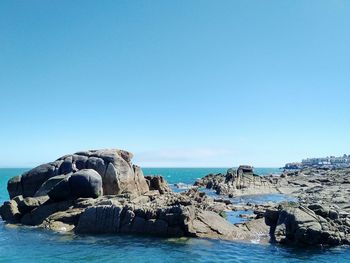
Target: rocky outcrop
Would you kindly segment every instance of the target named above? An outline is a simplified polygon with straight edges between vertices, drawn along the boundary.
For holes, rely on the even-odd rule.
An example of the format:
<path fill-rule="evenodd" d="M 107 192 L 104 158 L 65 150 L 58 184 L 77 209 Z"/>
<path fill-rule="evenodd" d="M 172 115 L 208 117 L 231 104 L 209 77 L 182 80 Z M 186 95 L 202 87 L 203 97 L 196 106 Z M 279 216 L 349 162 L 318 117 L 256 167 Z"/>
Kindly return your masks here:
<path fill-rule="evenodd" d="M 5 203 L 0 207 L 0 212 L 1 218 L 5 221 L 9 223 L 17 223 L 20 221 L 21 215 L 20 211 L 19 211 L 17 202 L 13 200 L 10 200 L 10 201 L 3 202 Z"/>
<path fill-rule="evenodd" d="M 281 181 L 276 180 L 274 177 L 264 177 L 254 174 L 253 167 L 246 165 L 241 165 L 237 170 L 232 168 L 227 170 L 226 174 L 210 174 L 200 179 L 195 182 L 194 186 L 204 187 L 215 190 L 217 194 L 222 195 L 227 195 L 231 197 L 238 195 L 247 194 L 255 194 L 270 193 L 277 192 L 276 188 Z"/>
<path fill-rule="evenodd" d="M 155 190 L 159 191 L 160 194 L 168 193 L 172 191 L 171 190 L 168 184 L 162 176 L 156 175 L 158 176 L 145 176 L 145 178 L 149 187 L 149 190 Z"/>
<path fill-rule="evenodd" d="M 230 240 L 247 240 L 256 236 L 246 227 L 239 227 L 231 224 L 223 218 L 226 203 L 217 203 L 195 188 L 183 193 L 174 193 L 162 176 L 150 176 L 144 177 L 141 169 L 137 166 L 131 164 L 132 154 L 119 150 L 99 150 L 84 152 L 63 156 L 54 162 L 42 165 L 20 176 L 12 178 L 8 183 L 8 189 L 11 199 L 3 204 L 0 209 L 0 215 L 6 222 L 42 227 L 58 231 L 73 231 L 79 234 L 86 233 L 96 234 L 105 233 L 119 233 L 142 234 L 170 237 L 195 237 L 216 238 Z"/>
<path fill-rule="evenodd" d="M 241 227 L 233 225 L 226 220 L 217 213 L 210 210 L 210 206 L 206 199 L 202 198 L 200 202 L 193 199 L 193 192 L 180 194 L 176 193 L 167 193 L 153 197 L 148 197 L 148 200 L 138 198 L 129 202 L 118 198 L 113 198 L 96 202 L 93 206 L 89 207 L 81 214 L 77 225 L 75 229 L 76 233 L 92 233 L 96 234 L 105 233 L 122 233 L 143 234 L 167 237 L 180 237 L 184 236 L 188 237 L 215 238 L 229 240 L 249 240 L 257 237 L 257 233 L 253 233 L 246 227 Z"/>
<path fill-rule="evenodd" d="M 9 179 L 8 188 L 11 199 L 0 206 L 0 215 L 8 223 L 37 226 L 59 231 L 70 231 L 80 234 L 120 233 L 141 234 L 169 237 L 193 237 L 251 241 L 270 238 L 274 242 L 297 245 L 341 245 L 350 243 L 350 207 L 347 201 L 350 197 L 350 170 L 303 170 L 284 173 L 280 176 L 257 176 L 251 166 L 240 166 L 237 170 L 229 169 L 226 174 L 209 175 L 196 182 L 196 186 L 183 193 L 174 193 L 162 176 L 143 176 L 142 170 L 138 166 L 131 164 L 132 154 L 119 150 L 98 150 L 78 153 L 62 157 L 54 162 L 42 165 L 22 175 Z M 255 205 L 250 203 L 236 205 L 234 199 L 224 198 L 248 194 L 276 193 L 289 193 L 299 200 L 295 203 L 283 203 L 277 206 L 271 203 Z M 240 215 L 249 221 L 233 225 L 225 219 L 227 211 L 247 211 L 251 211 Z M 222 196 L 213 198 L 200 191 L 202 186 L 214 190 Z"/>
<path fill-rule="evenodd" d="M 121 233 L 142 234 L 166 237 L 190 237 L 215 238 L 229 240 L 248 240 L 256 238 L 257 234 L 253 233 L 246 227 L 232 225 L 212 209 L 212 200 L 205 198 L 204 194 L 192 190 L 187 193 L 168 193 L 152 195 L 148 194 L 134 198 L 128 195 L 101 196 L 97 198 L 80 198 L 61 201 L 55 201 L 49 199 L 43 203 L 42 197 L 28 198 L 27 205 L 21 214 L 18 204 L 25 199 L 17 198 L 5 203 L 1 209 L 3 219 L 13 223 L 20 223 L 24 225 L 38 226 L 58 231 L 73 231 L 79 234 L 98 234 L 105 233 L 116 234 Z"/>
<path fill-rule="evenodd" d="M 88 169 L 94 170 L 99 174 L 102 179 L 103 193 L 106 195 L 112 195 L 126 193 L 131 193 L 139 195 L 149 191 L 147 183 L 143 176 L 141 169 L 131 163 L 132 154 L 123 150 L 113 149 L 107 150 L 95 150 L 76 153 L 71 155 L 67 155 L 60 158 L 53 162 L 41 165 L 19 176 L 12 178 L 8 183 L 8 191 L 11 199 L 19 195 L 27 197 L 46 195 L 58 182 L 63 181 L 67 177 L 81 170 Z"/>
<path fill-rule="evenodd" d="M 334 220 L 327 214 L 322 213 L 325 217 L 318 215 L 310 209 L 301 205 L 299 206 L 291 206 L 283 207 L 278 210 L 268 210 L 265 214 L 265 223 L 270 226 L 270 230 L 271 240 L 286 244 L 301 245 L 308 245 L 312 246 L 319 245 L 334 245 L 349 244 L 350 240 L 350 228 L 343 225 L 341 221 Z M 316 210 L 320 211 L 319 206 Z"/>
<path fill-rule="evenodd" d="M 250 171 L 236 171 L 232 169 L 228 170 L 226 174 L 209 175 L 196 182 L 196 186 L 203 186 L 215 190 L 217 194 L 230 197 L 250 194 L 282 193 L 293 196 L 298 202 L 292 205 L 282 207 L 274 208 L 274 206 L 256 211 L 257 216 L 264 216 L 265 222 L 270 228 L 271 241 L 296 245 L 340 245 L 349 243 L 350 227 L 350 207 L 347 201 L 350 197 L 350 169 L 319 169 L 308 168 L 295 171 L 285 171 L 279 176 L 271 176 L 259 177 Z"/>

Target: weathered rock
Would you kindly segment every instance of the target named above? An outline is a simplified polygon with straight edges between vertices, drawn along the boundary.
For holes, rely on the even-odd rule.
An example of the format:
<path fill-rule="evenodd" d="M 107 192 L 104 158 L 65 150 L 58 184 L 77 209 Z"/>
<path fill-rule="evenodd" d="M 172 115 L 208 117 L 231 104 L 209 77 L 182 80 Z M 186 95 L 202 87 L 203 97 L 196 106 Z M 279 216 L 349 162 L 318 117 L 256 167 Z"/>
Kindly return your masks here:
<path fill-rule="evenodd" d="M 21 223 L 25 225 L 30 225 L 35 226 L 40 225 L 51 215 L 59 211 L 64 211 L 68 210 L 72 205 L 74 203 L 70 200 L 66 201 L 51 203 L 47 203 L 40 206 L 36 208 L 30 212 L 24 215 L 21 219 Z"/>
<path fill-rule="evenodd" d="M 78 155 L 74 154 L 72 158 L 73 158 L 73 166 L 75 170 L 79 170 L 87 168 L 86 164 L 88 159 L 88 157 L 86 156 Z"/>
<path fill-rule="evenodd" d="M 68 180 L 72 196 L 76 197 L 77 198 L 81 197 L 84 198 L 96 198 L 102 195 L 102 179 L 100 175 L 94 170 L 90 169 L 83 169 L 73 174 Z"/>
<path fill-rule="evenodd" d="M 68 225 L 72 225 L 74 226 L 78 224 L 79 219 L 80 215 L 84 210 L 83 208 L 74 208 L 66 211 L 59 211 L 49 216 L 45 221 L 49 222 L 48 227 L 51 228 L 52 221 L 53 222 L 58 222 L 58 221 Z"/>
<path fill-rule="evenodd" d="M 120 215 L 123 208 L 114 205 L 108 206 L 105 205 L 101 206 L 97 206 L 88 208 L 81 214 L 76 230 L 77 233 L 89 233 L 93 234 L 108 233 L 115 233 L 119 232 L 120 224 L 120 219 L 121 221 Z"/>
<path fill-rule="evenodd" d="M 107 166 L 105 164 L 104 160 L 102 158 L 94 157 L 89 157 L 86 163 L 86 168 L 89 169 L 93 169 L 99 173 L 102 178 L 105 174 Z"/>
<path fill-rule="evenodd" d="M 63 174 L 65 175 L 60 175 L 50 178 L 41 185 L 41 186 L 35 194 L 34 197 L 44 196 L 48 194 L 57 184 L 64 180 L 68 180 L 71 174 Z"/>
<path fill-rule="evenodd" d="M 32 198 L 33 197 L 29 197 L 23 198 L 22 196 L 18 196 L 13 199 L 15 201 L 16 201 L 19 210 L 22 215 L 23 215 L 42 205 L 48 201 L 49 197 L 47 196 L 43 196 Z"/>
<path fill-rule="evenodd" d="M 20 219 L 20 214 L 16 201 L 12 200 L 4 202 L 4 203 L 0 208 L 0 215 L 3 220 L 9 223 L 18 223 Z"/>
<path fill-rule="evenodd" d="M 49 196 L 51 200 L 57 201 L 61 201 L 70 199 L 83 198 L 95 198 L 99 197 L 102 193 L 102 179 L 100 175 L 96 171 L 92 169 L 83 169 L 67 177 L 62 180 L 57 184 L 48 192 L 48 196 Z"/>
<path fill-rule="evenodd" d="M 319 204 L 312 204 L 307 207 L 312 210 L 316 213 L 316 214 L 325 218 L 329 216 L 329 206 L 328 208 Z"/>
<path fill-rule="evenodd" d="M 58 172 L 58 174 L 68 174 L 73 172 L 73 160 L 72 156 L 67 156 L 69 157 L 66 157 L 60 166 Z"/>
<path fill-rule="evenodd" d="M 47 193 L 51 200 L 58 202 L 61 201 L 71 199 L 73 199 L 73 197 L 69 181 L 69 177 L 67 177 L 65 178 L 59 182 Z"/>
<path fill-rule="evenodd" d="M 112 195 L 117 194 L 122 192 L 121 188 L 120 190 L 119 176 L 116 169 L 112 163 L 109 163 L 106 170 L 105 174 L 103 177 L 103 190 L 105 195 Z"/>
<path fill-rule="evenodd" d="M 189 215 L 189 220 L 186 225 L 188 226 L 187 231 L 192 235 L 190 236 L 209 238 L 207 237 L 214 238 L 229 239 L 233 239 L 234 235 L 236 235 L 237 230 L 235 226 L 231 224 L 226 220 L 215 213 L 210 211 L 198 211 L 195 215 L 193 219 L 192 218 L 193 214 Z"/>
<path fill-rule="evenodd" d="M 21 176 L 16 176 L 12 178 L 8 181 L 7 189 L 10 197 L 10 199 L 11 199 L 15 197 L 15 196 L 22 195 L 23 191 L 23 190 L 21 182 Z"/>
<path fill-rule="evenodd" d="M 139 167 L 131 164 L 132 154 L 122 150 L 114 149 L 109 149 L 105 150 L 96 150 L 81 152 L 71 155 L 66 155 L 51 163 L 41 165 L 25 173 L 21 176 L 14 177 L 8 181 L 8 190 L 11 198 L 20 195 L 27 197 L 46 195 L 62 178 L 56 176 L 68 175 L 84 169 L 92 169 L 99 173 L 102 178 L 104 191 L 106 195 L 114 194 L 131 193 L 135 195 L 140 195 L 148 191 L 148 186 L 143 176 L 142 171 Z"/>
<path fill-rule="evenodd" d="M 54 165 L 50 163 L 48 164 L 44 164 L 37 167 L 30 171 L 25 173 L 21 176 L 22 192 L 23 197 L 29 197 L 34 196 L 37 191 L 44 182 L 50 178 L 56 175 L 55 172 L 56 170 Z M 14 195 L 10 193 L 10 197 Z"/>
<path fill-rule="evenodd" d="M 149 190 L 158 190 L 160 194 L 171 192 L 171 190 L 169 186 L 162 176 L 145 176 L 145 178 L 149 187 Z"/>
<path fill-rule="evenodd" d="M 297 244 L 316 245 L 320 244 L 333 245 L 340 245 L 342 241 L 338 232 L 327 220 L 322 217 L 317 215 L 311 210 L 305 207 L 301 206 L 299 207 L 289 207 L 284 209 L 280 211 L 276 227 L 275 233 L 277 241 L 284 243 L 293 244 Z M 274 227 L 273 224 L 270 226 Z"/>
<path fill-rule="evenodd" d="M 217 195 L 225 195 L 231 197 L 236 195 L 251 194 L 261 194 L 274 193 L 278 192 L 277 187 L 280 182 L 279 180 L 275 180 L 275 178 L 270 178 L 264 177 L 254 174 L 252 166 L 243 165 L 236 170 L 232 168 L 228 170 L 226 174 L 210 174 L 199 180 L 195 182 L 194 186 L 203 186 L 209 189 L 215 190 Z"/>

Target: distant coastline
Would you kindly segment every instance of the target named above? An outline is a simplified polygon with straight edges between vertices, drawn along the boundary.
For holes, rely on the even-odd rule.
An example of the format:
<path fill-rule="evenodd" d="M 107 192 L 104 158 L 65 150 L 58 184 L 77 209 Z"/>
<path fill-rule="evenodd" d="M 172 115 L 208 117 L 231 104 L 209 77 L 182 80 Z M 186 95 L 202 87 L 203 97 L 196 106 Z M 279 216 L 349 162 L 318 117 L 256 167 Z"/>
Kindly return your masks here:
<path fill-rule="evenodd" d="M 293 162 L 285 164 L 284 169 L 294 169 L 315 168 L 325 169 L 342 168 L 350 168 L 350 155 L 345 154 L 343 155 L 338 157 L 334 156 L 311 158 L 304 159 L 300 162 Z"/>

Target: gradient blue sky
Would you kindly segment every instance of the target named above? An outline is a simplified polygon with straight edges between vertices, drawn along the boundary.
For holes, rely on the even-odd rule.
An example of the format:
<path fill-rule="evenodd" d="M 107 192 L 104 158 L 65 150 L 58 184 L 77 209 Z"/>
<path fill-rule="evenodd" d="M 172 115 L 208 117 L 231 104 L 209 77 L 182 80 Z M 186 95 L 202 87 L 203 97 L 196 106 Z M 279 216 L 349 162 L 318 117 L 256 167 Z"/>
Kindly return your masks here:
<path fill-rule="evenodd" d="M 142 166 L 234 166 L 245 163 L 257 166 L 280 166 L 289 161 L 299 161 L 302 157 L 350 154 L 350 0 L 271 1 L 252 0 L 188 1 L 106 1 L 34 1 L 1 0 L 0 8 L 0 167 L 28 167 L 55 159 L 61 155 L 85 149 L 118 147 L 135 153 L 134 162 Z"/>

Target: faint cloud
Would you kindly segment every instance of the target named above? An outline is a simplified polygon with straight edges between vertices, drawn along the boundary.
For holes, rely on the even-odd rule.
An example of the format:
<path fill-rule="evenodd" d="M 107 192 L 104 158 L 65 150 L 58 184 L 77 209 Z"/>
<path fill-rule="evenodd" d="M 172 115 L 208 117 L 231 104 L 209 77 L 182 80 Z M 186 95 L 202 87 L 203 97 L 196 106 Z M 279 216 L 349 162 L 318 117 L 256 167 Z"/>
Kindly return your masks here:
<path fill-rule="evenodd" d="M 189 149 L 184 148 L 182 149 L 165 149 L 155 150 L 140 152 L 135 154 L 135 161 L 146 164 L 174 164 L 178 165 L 185 164 L 194 164 L 200 162 L 207 162 L 211 160 L 216 160 L 232 154 L 232 151 L 228 149 L 201 148 Z"/>

